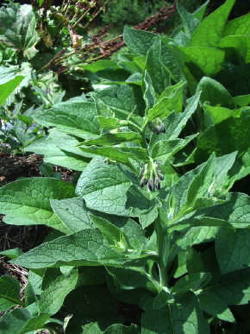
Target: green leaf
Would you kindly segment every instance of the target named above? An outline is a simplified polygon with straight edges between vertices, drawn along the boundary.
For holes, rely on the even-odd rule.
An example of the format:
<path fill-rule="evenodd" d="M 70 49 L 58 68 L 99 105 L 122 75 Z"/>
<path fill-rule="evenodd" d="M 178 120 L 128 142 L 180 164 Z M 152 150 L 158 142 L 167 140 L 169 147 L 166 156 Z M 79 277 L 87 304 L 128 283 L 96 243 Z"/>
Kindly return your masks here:
<path fill-rule="evenodd" d="M 4 219 L 7 224 L 22 225 L 32 225 L 43 224 L 54 228 L 62 232 L 66 233 L 70 231 L 53 213 L 50 204 L 50 199 L 61 199 L 74 196 L 74 188 L 72 184 L 51 178 L 28 178 L 15 181 L 0 188 L 0 213 L 7 215 Z"/>
<path fill-rule="evenodd" d="M 231 95 L 226 89 L 226 88 L 217 81 L 211 78 L 207 77 L 203 77 L 199 83 L 197 87 L 197 91 L 201 90 L 202 93 L 200 98 L 202 103 L 208 102 L 212 105 L 216 106 L 217 105 L 221 105 L 229 108 L 234 106 L 234 104 L 233 99 Z"/>
<path fill-rule="evenodd" d="M 148 73 L 151 78 L 154 89 L 157 94 L 158 94 L 162 93 L 165 88 L 166 87 L 167 87 L 170 81 L 169 76 L 169 74 L 165 69 L 163 65 L 162 60 L 161 53 L 162 55 L 162 43 L 160 39 L 158 38 L 159 39 L 155 39 L 153 44 L 150 48 L 147 53 L 146 64 L 146 69 Z"/>
<path fill-rule="evenodd" d="M 111 70 L 109 69 L 115 70 L 120 68 L 115 62 L 111 60 L 103 59 L 104 60 L 99 60 L 89 64 L 83 64 L 81 67 L 81 68 L 91 72 L 96 73 L 100 71 L 107 70 L 105 69 Z"/>
<path fill-rule="evenodd" d="M 133 141 L 140 142 L 142 139 L 141 135 L 139 133 L 133 132 L 119 132 L 118 131 L 114 132 L 106 133 L 100 136 L 95 139 L 92 139 L 84 141 L 84 145 L 106 145 L 119 144 L 123 142 L 129 142 Z"/>
<path fill-rule="evenodd" d="M 225 3 L 216 10 L 215 10 L 209 15 L 205 18 L 203 20 L 195 31 L 192 36 L 191 43 L 192 46 L 207 47 L 205 46 L 212 47 L 217 46 L 221 37 L 223 36 L 223 32 L 229 15 L 233 6 L 234 6 L 235 0 L 226 0 Z"/>
<path fill-rule="evenodd" d="M 1 334 L 25 334 L 32 331 L 40 329 L 42 329 L 49 318 L 49 314 L 41 314 L 37 316 L 32 317 L 32 315 L 25 309 L 17 309 L 13 311 L 8 313 L 6 313 L 2 318 L 1 316 L 0 325 L 0 330 Z"/>
<path fill-rule="evenodd" d="M 156 35 L 152 33 L 140 30 L 137 30 L 127 26 L 125 26 L 123 34 L 123 38 L 127 46 L 133 53 L 142 55 L 146 55 L 149 49 L 152 45 L 157 35 Z"/>
<path fill-rule="evenodd" d="M 205 196 L 209 192 L 209 188 L 214 175 L 214 171 L 215 159 L 213 155 L 209 158 L 209 159 L 203 166 L 200 170 L 199 172 L 194 178 L 188 187 L 186 201 L 185 205 L 188 206 L 186 207 L 195 205 L 195 201 L 199 198 L 201 198 Z"/>
<path fill-rule="evenodd" d="M 229 118 L 209 128 L 202 133 L 198 138 L 197 142 L 198 150 L 196 156 L 196 160 L 203 159 L 213 152 L 219 155 L 226 154 L 234 151 L 245 152 L 249 147 L 249 133 L 250 119 L 243 115 L 239 118 Z"/>
<path fill-rule="evenodd" d="M 100 159 L 94 159 L 85 169 L 79 178 L 76 190 L 77 194 L 84 198 L 84 199 L 88 208 L 112 214 L 128 215 L 130 210 L 124 211 L 126 201 L 126 194 L 131 185 L 131 181 L 126 176 L 116 165 L 108 165 Z"/>
<path fill-rule="evenodd" d="M 22 250 L 19 248 L 12 248 L 10 249 L 4 250 L 0 252 L 0 255 L 3 255 L 7 257 L 8 258 L 13 259 L 22 254 Z"/>
<path fill-rule="evenodd" d="M 20 299 L 20 283 L 15 279 L 9 276 L 1 276 L 0 279 L 0 312 L 5 311 L 12 307 L 16 305 L 22 305 L 22 303 Z"/>
<path fill-rule="evenodd" d="M 34 152 L 38 154 L 44 155 L 44 162 L 49 163 L 78 171 L 82 171 L 86 166 L 90 158 L 83 156 L 83 153 L 78 146 L 80 142 L 72 136 L 59 131 L 55 129 L 51 129 L 48 136 L 36 140 L 31 144 L 25 147 L 25 152 Z"/>
<path fill-rule="evenodd" d="M 0 66 L 0 106 L 3 105 L 7 106 L 14 102 L 15 95 L 20 92 L 22 88 L 27 86 L 30 82 L 31 78 L 31 73 L 32 69 L 29 63 L 24 62 L 19 66 L 13 66 L 15 65 L 7 66 Z"/>
<path fill-rule="evenodd" d="M 162 45 L 161 46 L 161 61 L 170 78 L 171 79 L 175 82 L 177 82 L 184 79 L 183 71 L 183 62 L 182 55 L 179 49 L 174 45 L 173 44 L 171 40 L 165 36 L 161 36 Z"/>
<path fill-rule="evenodd" d="M 153 107 L 156 102 L 156 93 L 154 89 L 152 80 L 147 70 L 144 71 L 143 81 L 143 85 L 144 91 L 143 96 L 145 103 L 146 107 L 145 109 L 146 111 L 151 108 Z"/>
<path fill-rule="evenodd" d="M 232 313 L 223 299 L 219 296 L 211 291 L 210 290 L 208 294 L 206 291 L 203 293 L 199 294 L 199 301 L 201 309 L 207 313 L 212 315 L 224 321 L 231 322 L 235 322 L 235 319 Z"/>
<path fill-rule="evenodd" d="M 89 323 L 82 327 L 82 330 L 83 328 L 82 334 L 103 334 L 103 332 L 100 328 L 98 324 L 99 323 Z"/>
<path fill-rule="evenodd" d="M 185 59 L 184 59 L 186 63 L 192 63 L 196 65 L 205 75 L 211 75 L 211 76 L 219 72 L 222 68 L 224 62 L 225 56 L 225 52 L 219 48 L 203 46 L 197 45 L 199 46 L 194 46 L 182 47 L 179 49 L 183 52 Z"/>
<path fill-rule="evenodd" d="M 102 147 L 96 146 L 86 146 L 82 145 L 78 147 L 80 147 L 82 151 L 93 154 L 93 155 L 105 157 L 111 160 L 122 163 L 128 165 L 130 165 L 130 160 L 147 161 L 148 157 L 146 149 L 140 147 L 132 146 L 124 147 L 126 146 L 106 146 Z"/>
<path fill-rule="evenodd" d="M 113 112 L 118 119 L 123 119 L 123 120 L 127 118 L 129 113 L 133 113 L 137 111 L 137 106 L 136 99 L 133 88 L 128 85 L 124 86 L 125 85 L 115 85 L 104 89 L 99 92 L 97 92 L 95 97 L 97 104 L 97 108 L 99 104 L 99 114 L 103 116 L 114 116 L 110 113 Z M 103 105 L 109 111 L 109 115 L 102 113 Z"/>
<path fill-rule="evenodd" d="M 202 333 L 207 334 L 209 333 L 208 325 L 203 317 L 202 313 L 195 297 L 192 293 L 182 295 L 180 298 L 178 298 L 173 304 L 169 304 L 168 307 L 164 308 L 160 310 L 153 310 L 152 307 L 148 307 L 142 316 L 142 329 L 141 334 L 170 334 L 174 333 L 179 334 L 198 334 Z"/>
<path fill-rule="evenodd" d="M 178 14 L 179 14 L 182 21 L 183 27 L 186 34 L 190 39 L 192 35 L 196 28 L 199 24 L 206 10 L 208 3 L 208 1 L 207 1 L 198 8 L 194 13 L 190 13 L 181 5 L 179 1 L 177 1 L 177 8 Z"/>
<path fill-rule="evenodd" d="M 187 100 L 187 104 L 184 111 L 181 113 L 174 113 L 170 114 L 164 122 L 166 127 L 165 132 L 166 137 L 170 140 L 176 139 L 184 128 L 189 120 L 195 112 L 198 106 L 200 98 L 200 92 L 197 92 L 197 93 Z"/>
<path fill-rule="evenodd" d="M 250 268 L 238 271 L 237 271 L 220 276 L 219 280 L 215 280 L 213 283 L 209 284 L 206 288 L 201 294 L 201 296 L 212 296 L 214 295 L 221 300 L 228 306 L 233 305 L 242 305 L 248 303 L 250 298 Z"/>
<path fill-rule="evenodd" d="M 150 201 L 142 194 L 131 187 L 131 181 L 125 173 L 123 173 L 119 166 L 112 164 L 109 165 L 100 159 L 93 159 L 80 176 L 76 189 L 77 194 L 84 199 L 88 208 L 98 211 L 121 216 L 138 216 L 149 211 L 154 203 Z"/>
<path fill-rule="evenodd" d="M 78 270 L 73 270 L 68 276 L 60 275 L 54 280 L 50 283 L 48 287 L 44 290 L 40 296 L 38 304 L 41 313 L 46 313 L 50 315 L 53 315 L 59 311 L 63 304 L 66 297 L 76 286 L 78 278 Z"/>
<path fill-rule="evenodd" d="M 73 232 L 77 232 L 84 229 L 90 229 L 93 224 L 85 205 L 83 199 L 75 197 L 75 198 L 64 199 L 60 200 L 51 200 L 50 203 L 53 210 L 56 215 L 64 224 L 70 230 Z"/>
<path fill-rule="evenodd" d="M 182 277 L 178 280 L 173 288 L 173 292 L 180 294 L 181 293 L 185 293 L 189 291 L 195 291 L 199 290 L 202 286 L 206 285 L 206 284 L 211 278 L 209 274 L 205 273 L 191 273 L 187 275 Z"/>
<path fill-rule="evenodd" d="M 245 59 L 246 63 L 249 63 L 250 59 L 250 43 L 249 39 L 250 23 L 250 14 L 248 13 L 229 21 L 226 26 L 224 32 L 224 36 L 229 37 L 234 37 L 238 39 L 242 38 L 244 42 L 244 46 L 246 47 L 246 54 Z"/>
<path fill-rule="evenodd" d="M 242 107 L 250 105 L 250 94 L 246 94 L 248 95 L 241 95 L 233 97 L 233 100 L 236 105 Z"/>
<path fill-rule="evenodd" d="M 59 267 L 63 265 L 76 266 L 97 266 L 101 265 L 110 266 L 118 266 L 133 258 L 133 253 L 128 253 L 125 251 L 112 246 L 102 234 L 100 231 L 93 229 L 85 229 L 85 230 L 66 236 L 60 237 L 49 242 L 45 242 L 41 245 L 24 254 L 11 262 L 28 268 L 35 269 L 51 267 Z"/>
<path fill-rule="evenodd" d="M 189 143 L 198 135 L 196 133 L 195 135 L 187 136 L 187 137 L 183 139 L 167 140 L 162 140 L 158 141 L 152 145 L 152 148 L 150 148 L 151 153 L 151 157 L 155 159 L 164 158 L 164 160 L 168 159 L 169 157 L 173 156 L 179 151 L 182 149 Z"/>
<path fill-rule="evenodd" d="M 238 230 L 228 229 L 222 229 L 217 237 L 215 245 L 216 251 L 216 255 L 220 268 L 221 272 L 225 274 L 226 273 L 250 267 L 250 255 L 249 257 L 250 249 L 249 241 L 250 234 L 250 230 L 246 229 L 242 230 L 242 229 Z"/>
<path fill-rule="evenodd" d="M 180 112 L 182 111 L 183 99 L 183 93 L 185 82 L 181 81 L 175 85 L 167 87 L 161 95 L 155 105 L 152 107 L 147 111 L 147 115 L 148 121 L 151 121 L 158 117 L 163 118 L 167 117 L 170 114 L 174 112 Z"/>
<path fill-rule="evenodd" d="M 125 250 L 129 247 L 128 242 L 126 237 L 122 230 L 115 225 L 111 223 L 106 219 L 97 216 L 93 216 L 92 219 L 95 226 L 103 235 L 108 241 L 112 246 L 118 249 Z"/>
<path fill-rule="evenodd" d="M 99 133 L 99 125 L 96 119 L 97 113 L 96 107 L 93 102 L 79 101 L 68 101 L 57 104 L 48 110 L 40 110 L 35 113 L 34 118 L 39 124 L 46 126 L 53 126 L 61 131 L 84 139 L 88 139 L 94 137 Z"/>
<path fill-rule="evenodd" d="M 214 125 L 220 123 L 225 120 L 229 118 L 238 117 L 240 117 L 241 113 L 241 109 L 230 109 L 222 107 L 216 106 L 216 107 L 205 104 L 203 107 L 203 108 L 205 112 L 205 120 L 208 126 Z"/>
<path fill-rule="evenodd" d="M 18 50 L 22 50 L 25 56 L 31 58 L 35 53 L 34 47 L 40 39 L 36 30 L 36 18 L 31 5 L 22 5 L 15 3 L 11 3 L 13 4 L 9 4 L 7 8 L 2 7 L 0 11 L 0 40 L 4 43 L 13 47 Z"/>
<path fill-rule="evenodd" d="M 0 106 L 5 104 L 5 103 L 8 98 L 16 89 L 20 84 L 24 78 L 23 76 L 16 76 L 15 78 L 3 84 L 0 84 Z"/>

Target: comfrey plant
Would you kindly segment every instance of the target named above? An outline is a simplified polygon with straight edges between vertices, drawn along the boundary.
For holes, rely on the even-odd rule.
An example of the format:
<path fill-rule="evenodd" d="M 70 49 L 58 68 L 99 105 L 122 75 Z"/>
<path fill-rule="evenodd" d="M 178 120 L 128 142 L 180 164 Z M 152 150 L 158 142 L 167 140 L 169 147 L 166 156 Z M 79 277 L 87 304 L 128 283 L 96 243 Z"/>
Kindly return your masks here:
<path fill-rule="evenodd" d="M 239 333 L 249 333 L 248 322 L 238 325 L 239 305 L 248 304 L 250 291 L 249 245 L 250 197 L 244 193 L 230 192 L 235 181 L 248 174 L 248 143 L 242 141 L 246 133 L 237 131 L 240 124 L 247 127 L 248 95 L 234 96 L 234 89 L 229 91 L 217 81 L 206 76 L 218 74 L 225 60 L 215 55 L 228 52 L 228 48 L 223 49 L 221 40 L 232 43 L 234 29 L 249 20 L 249 15 L 226 23 L 233 1 L 227 0 L 224 5 L 203 20 L 204 5 L 192 15 L 179 6 L 186 28 L 172 39 L 128 28 L 123 33 L 127 46 L 134 51 L 116 61 L 94 64 L 87 70 L 93 72 L 101 85 L 96 85 L 97 90 L 88 95 L 57 104 L 48 110 L 36 112 L 34 119 L 40 124 L 51 128 L 47 137 L 32 143 L 26 150 L 43 154 L 46 162 L 57 164 L 81 172 L 76 186 L 53 178 L 32 178 L 18 180 L 0 188 L 0 212 L 4 214 L 5 224 L 27 225 L 44 224 L 56 230 L 39 246 L 18 256 L 13 252 L 3 253 L 12 257 L 12 263 L 29 269 L 29 280 L 22 300 L 20 300 L 17 281 L 6 276 L 0 277 L 0 311 L 6 311 L 17 305 L 22 306 L 5 314 L 0 322 L 1 334 L 36 333 L 37 329 L 46 328 L 57 333 L 93 334 L 174 334 Z M 113 65 L 113 80 L 107 78 L 105 67 Z M 202 40 L 208 28 L 214 31 Z M 222 134 L 228 139 L 226 144 L 220 140 Z M 214 51 L 214 57 L 202 58 Z M 125 80 L 116 79 L 121 72 Z M 212 142 L 208 146 L 208 134 Z"/>

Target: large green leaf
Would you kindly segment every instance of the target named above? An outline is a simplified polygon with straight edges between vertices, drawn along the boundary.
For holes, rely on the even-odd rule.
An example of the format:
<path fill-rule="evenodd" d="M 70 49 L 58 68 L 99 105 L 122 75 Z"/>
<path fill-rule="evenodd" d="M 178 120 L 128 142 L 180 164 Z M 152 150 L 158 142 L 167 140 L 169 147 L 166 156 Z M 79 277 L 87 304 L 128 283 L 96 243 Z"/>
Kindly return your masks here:
<path fill-rule="evenodd" d="M 17 264 L 29 268 L 36 269 L 50 267 L 59 267 L 63 265 L 78 266 L 97 266 L 101 265 L 110 266 L 119 266 L 132 259 L 133 259 L 133 252 L 128 252 L 123 248 L 121 248 L 119 244 L 115 247 L 109 243 L 107 239 L 103 237 L 100 231 L 95 229 L 85 229 L 85 230 L 66 236 L 60 237 L 52 241 L 46 242 L 39 246 L 20 256 L 16 259 L 11 261 Z M 138 256 L 135 251 L 135 256 Z"/>
<path fill-rule="evenodd" d="M 195 12 L 191 13 L 190 13 L 181 5 L 179 1 L 177 1 L 177 10 L 179 15 L 180 15 L 185 33 L 189 39 L 192 35 L 195 30 L 199 24 L 205 13 L 208 4 L 208 0 L 198 8 Z"/>
<path fill-rule="evenodd" d="M 208 325 L 205 320 L 194 295 L 190 293 L 181 296 L 176 302 L 165 307 L 159 310 L 154 310 L 151 305 L 142 316 L 142 329 L 141 334 L 173 334 L 171 333 L 180 334 L 198 334 L 202 333 L 207 334 L 209 333 Z"/>
<path fill-rule="evenodd" d="M 106 145 L 119 144 L 123 142 L 129 142 L 133 141 L 137 142 L 142 140 L 142 138 L 140 134 L 135 132 L 129 131 L 131 132 L 121 132 L 115 131 L 117 132 L 112 132 L 103 134 L 95 139 L 91 139 L 84 141 L 84 145 Z"/>
<path fill-rule="evenodd" d="M 157 35 L 154 34 L 149 32 L 134 29 L 127 26 L 124 28 L 123 37 L 125 42 L 128 47 L 132 52 L 137 54 L 146 55 L 149 49 L 152 45 Z"/>
<path fill-rule="evenodd" d="M 84 229 L 91 228 L 92 224 L 91 218 L 87 210 L 83 199 L 75 197 L 76 198 L 71 198 L 59 200 L 51 200 L 50 203 L 53 210 L 56 215 L 64 224 L 70 230 L 73 232 L 77 232 Z"/>
<path fill-rule="evenodd" d="M 19 282 L 15 279 L 9 276 L 1 276 L 0 279 L 0 312 L 5 311 L 12 307 L 16 305 L 21 305 L 22 303 L 20 299 L 20 286 Z"/>
<path fill-rule="evenodd" d="M 233 305 L 237 305 L 248 304 L 250 297 L 250 268 L 241 270 L 226 274 L 221 276 L 219 280 L 215 280 L 204 289 L 204 291 L 201 291 L 201 296 L 210 296 L 214 295 L 222 301 L 228 306 Z"/>
<path fill-rule="evenodd" d="M 250 42 L 249 38 L 250 32 L 250 14 L 248 13 L 244 15 L 236 18 L 228 22 L 225 28 L 224 33 L 225 38 L 230 37 L 239 40 L 239 39 L 243 40 L 243 46 L 246 47 L 246 53 L 245 60 L 248 64 L 250 61 Z M 241 52 L 240 48 L 242 48 L 241 44 L 236 44 L 236 48 Z"/>
<path fill-rule="evenodd" d="M 207 102 L 211 104 L 212 105 L 219 105 L 227 107 L 233 107 L 234 105 L 233 99 L 231 95 L 226 89 L 226 88 L 217 81 L 211 78 L 207 77 L 203 77 L 199 83 L 197 87 L 197 90 L 201 90 L 202 92 L 201 97 L 201 101 L 202 103 Z"/>
<path fill-rule="evenodd" d="M 77 194 L 84 199 L 88 208 L 99 211 L 120 216 L 139 216 L 143 213 L 145 213 L 152 208 L 153 202 L 149 201 L 144 195 L 131 186 L 132 184 L 130 178 L 115 164 L 108 164 L 100 159 L 94 159 L 85 169 L 79 178 L 76 190 Z"/>
<path fill-rule="evenodd" d="M 199 296 L 199 300 L 200 306 L 202 310 L 209 314 L 213 315 L 213 316 L 225 321 L 230 322 L 235 322 L 235 319 L 227 304 L 226 303 L 221 297 L 209 290 L 209 293 L 206 292 L 206 288 L 205 290 L 204 288 L 205 292 L 200 294 Z"/>
<path fill-rule="evenodd" d="M 230 193 L 228 197 L 225 202 L 204 210 L 203 213 L 205 216 L 210 217 L 217 218 L 225 221 L 232 226 L 237 229 L 242 229 L 240 228 L 247 229 L 250 225 L 250 198 L 248 195 L 241 193 Z"/>
<path fill-rule="evenodd" d="M 160 39 L 155 39 L 155 40 L 153 44 L 150 48 L 147 53 L 146 65 L 146 69 L 151 78 L 154 89 L 157 94 L 161 94 L 165 88 L 166 87 L 167 87 L 170 81 L 169 77 L 169 73 L 168 73 L 163 65 L 162 60 L 162 43 Z"/>
<path fill-rule="evenodd" d="M 38 154 L 44 155 L 44 162 L 50 163 L 55 165 L 59 165 L 66 168 L 71 169 L 78 171 L 82 171 L 86 166 L 89 160 L 86 153 L 85 155 L 86 157 L 83 156 L 84 154 L 78 146 L 80 142 L 72 136 L 54 129 L 51 129 L 48 136 L 42 138 L 35 141 L 31 144 L 25 147 L 25 152 L 34 152 Z"/>
<path fill-rule="evenodd" d="M 165 133 L 166 137 L 170 140 L 176 139 L 184 128 L 189 120 L 195 112 L 198 106 L 200 98 L 200 92 L 197 92 L 196 94 L 187 100 L 187 103 L 185 109 L 182 113 L 173 113 L 168 116 L 164 122 L 165 126 Z"/>
<path fill-rule="evenodd" d="M 34 53 L 34 47 L 39 40 L 38 34 L 36 30 L 36 18 L 31 5 L 21 5 L 16 3 L 12 3 L 7 7 L 2 7 L 0 11 L 0 40 L 18 50 L 22 50 L 26 56 L 31 57 Z"/>
<path fill-rule="evenodd" d="M 185 82 L 181 81 L 175 85 L 171 86 L 168 86 L 162 93 L 155 105 L 152 106 L 147 112 L 147 117 L 149 121 L 151 121 L 158 117 L 163 118 L 167 117 L 170 114 L 174 112 L 180 112 L 182 111 L 183 99 L 183 93 Z"/>
<path fill-rule="evenodd" d="M 16 77 L 9 81 L 5 83 L 0 85 L 0 106 L 5 104 L 5 103 L 8 98 L 16 89 L 20 84 L 24 78 L 23 76 L 16 76 Z"/>
<path fill-rule="evenodd" d="M 36 330 L 44 328 L 45 323 L 47 322 L 49 318 L 49 314 L 41 314 L 36 316 L 32 316 L 28 310 L 24 309 L 17 309 L 13 311 L 8 313 L 7 313 L 1 318 L 0 323 L 0 330 L 1 334 L 24 334 L 29 333 Z"/>
<path fill-rule="evenodd" d="M 213 152 L 219 155 L 229 153 L 233 151 L 237 151 L 242 152 L 246 151 L 249 147 L 249 133 L 250 119 L 246 116 L 242 115 L 242 117 L 238 118 L 229 118 L 209 128 L 202 133 L 198 138 L 197 144 L 198 148 L 197 155 L 197 159 L 203 159 Z"/>
<path fill-rule="evenodd" d="M 148 159 L 147 150 L 141 147 L 137 146 L 102 146 L 104 147 L 96 146 L 87 146 L 81 145 L 80 147 L 83 152 L 89 153 L 95 156 L 99 156 L 107 158 L 111 160 L 112 161 L 114 161 L 128 165 L 130 165 L 130 160 L 147 161 Z"/>
<path fill-rule="evenodd" d="M 220 269 L 222 273 L 226 273 L 250 267 L 250 243 L 249 245 L 250 230 L 248 229 L 232 230 L 234 229 L 222 229 L 217 237 L 215 245 L 216 249 L 216 253 L 217 259 L 219 263 Z"/>
<path fill-rule="evenodd" d="M 51 281 L 49 285 L 42 293 L 39 298 L 38 306 L 41 313 L 46 313 L 50 315 L 53 315 L 59 311 L 63 304 L 65 298 L 76 286 L 78 278 L 78 270 L 74 270 L 68 275 L 61 275 L 57 277 L 52 281 Z"/>
<path fill-rule="evenodd" d="M 27 86 L 29 84 L 31 77 L 31 72 L 32 70 L 30 64 L 26 62 L 22 62 L 21 66 L 0 66 L 0 105 L 10 105 L 14 100 L 16 94 L 20 92 L 22 88 Z"/>
<path fill-rule="evenodd" d="M 131 185 L 131 181 L 126 176 L 119 168 L 117 165 L 108 165 L 103 160 L 95 159 L 87 166 L 79 178 L 76 190 L 77 194 L 85 199 L 87 207 L 96 210 L 112 214 L 129 215 L 130 211 L 129 209 L 125 210 L 127 198 L 126 194 Z"/>
<path fill-rule="evenodd" d="M 66 233 L 70 231 L 57 217 L 53 212 L 50 205 L 50 199 L 61 199 L 74 196 L 74 188 L 72 184 L 51 178 L 28 178 L 15 181 L 0 188 L 0 212 L 6 215 L 4 220 L 7 224 L 22 225 L 32 225 L 43 224 L 49 226 Z"/>
<path fill-rule="evenodd" d="M 205 46 L 212 47 L 217 46 L 220 39 L 223 35 L 223 31 L 227 20 L 231 10 L 236 0 L 226 0 L 224 4 L 205 18 L 203 20 L 195 31 L 192 36 L 191 43 L 192 46 L 207 47 Z"/>
<path fill-rule="evenodd" d="M 94 137 L 99 133 L 99 125 L 96 119 L 97 113 L 95 104 L 93 102 L 79 101 L 69 101 L 57 104 L 48 110 L 41 110 L 36 112 L 34 116 L 35 120 L 40 124 L 46 126 L 53 126 L 60 130 L 69 134 L 77 136 L 86 139 Z"/>
<path fill-rule="evenodd" d="M 206 103 L 203 107 L 205 114 L 205 122 L 207 127 L 217 124 L 229 118 L 238 117 L 240 117 L 242 109 L 231 109 L 223 107 L 217 106 L 211 106 L 207 104 Z"/>
<path fill-rule="evenodd" d="M 196 65 L 204 74 L 209 75 L 213 75 L 219 72 L 222 68 L 225 57 L 225 52 L 219 48 L 204 46 L 196 45 L 198 46 L 193 46 L 181 47 L 180 49 L 183 53 L 185 57 L 184 59 L 186 63 L 192 63 Z"/>

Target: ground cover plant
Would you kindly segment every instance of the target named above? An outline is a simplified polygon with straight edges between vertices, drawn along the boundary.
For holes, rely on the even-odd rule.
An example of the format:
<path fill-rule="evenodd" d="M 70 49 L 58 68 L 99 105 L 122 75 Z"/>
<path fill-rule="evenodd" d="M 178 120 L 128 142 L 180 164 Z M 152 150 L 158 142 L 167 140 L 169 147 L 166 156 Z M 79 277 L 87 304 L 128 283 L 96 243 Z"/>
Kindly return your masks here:
<path fill-rule="evenodd" d="M 91 78 L 91 90 L 79 96 L 55 102 L 32 111 L 32 119 L 41 129 L 46 128 L 47 135 L 37 139 L 25 147 L 26 151 L 44 155 L 45 162 L 74 170 L 80 176 L 72 183 L 50 177 L 24 178 L 10 183 L 0 188 L 0 213 L 5 214 L 4 223 L 12 225 L 46 225 L 52 231 L 42 244 L 24 253 L 17 249 L 1 252 L 11 263 L 28 269 L 28 283 L 20 295 L 18 280 L 6 275 L 0 277 L 0 311 L 5 312 L 0 321 L 0 332 L 4 334 L 36 333 L 43 328 L 52 333 L 87 334 L 164 334 L 249 333 L 250 264 L 249 251 L 250 199 L 247 186 L 239 191 L 239 185 L 249 174 L 249 112 L 250 14 L 231 19 L 229 15 L 236 1 L 227 0 L 217 9 L 206 16 L 208 1 L 191 14 L 179 2 L 176 7 L 183 24 L 171 36 L 125 27 L 122 35 L 126 46 L 109 59 L 80 64 Z M 5 86 L 7 93 L 12 90 Z"/>

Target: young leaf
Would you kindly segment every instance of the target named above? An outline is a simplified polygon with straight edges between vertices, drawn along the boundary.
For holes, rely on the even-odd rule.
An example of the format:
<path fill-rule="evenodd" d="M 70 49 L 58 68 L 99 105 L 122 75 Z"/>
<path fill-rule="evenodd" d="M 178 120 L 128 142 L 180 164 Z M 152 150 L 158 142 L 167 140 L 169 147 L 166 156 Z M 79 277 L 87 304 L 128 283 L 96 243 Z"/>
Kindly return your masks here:
<path fill-rule="evenodd" d="M 24 225 L 28 225 L 43 224 L 54 228 L 62 232 L 67 233 L 70 231 L 57 217 L 52 211 L 50 204 L 50 199 L 60 199 L 74 196 L 74 188 L 72 184 L 51 178 L 28 178 L 15 181 L 0 188 L 0 212 L 6 215 L 5 220 L 6 224 Z"/>

